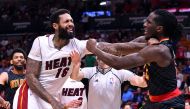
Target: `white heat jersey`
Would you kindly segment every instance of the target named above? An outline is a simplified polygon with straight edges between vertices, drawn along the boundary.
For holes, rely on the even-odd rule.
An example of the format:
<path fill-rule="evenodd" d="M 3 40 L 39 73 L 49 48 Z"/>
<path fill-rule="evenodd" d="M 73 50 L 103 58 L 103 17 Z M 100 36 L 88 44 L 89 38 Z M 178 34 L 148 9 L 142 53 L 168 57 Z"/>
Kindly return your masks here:
<path fill-rule="evenodd" d="M 64 104 L 69 102 L 73 100 L 82 100 L 82 103 L 80 107 L 78 108 L 68 108 L 71 109 L 87 109 L 87 103 L 86 92 L 84 86 L 84 84 L 82 82 L 74 80 L 70 78 L 68 78 L 62 88 L 62 89 L 59 94 L 60 94 L 60 98 L 62 103 Z"/>
<path fill-rule="evenodd" d="M 120 109 L 121 101 L 121 86 L 122 82 L 126 81 L 130 81 L 134 78 L 135 74 L 127 70 L 118 70 L 111 68 L 104 74 L 103 74 L 99 71 L 97 67 L 88 67 L 90 68 L 85 68 L 81 69 L 81 71 L 84 75 L 84 78 L 88 78 L 89 79 L 89 83 L 88 102 L 88 109 Z"/>
<path fill-rule="evenodd" d="M 62 87 L 64 83 L 70 75 L 70 71 L 69 71 L 71 63 L 71 60 L 70 55 L 71 51 L 75 50 L 79 52 L 81 56 L 84 56 L 84 54 L 86 50 L 86 41 L 81 41 L 75 38 L 69 40 L 71 41 L 65 46 L 60 49 L 60 50 L 55 48 L 53 42 L 54 33 L 50 35 L 47 35 L 38 37 L 34 40 L 32 48 L 28 56 L 30 58 L 34 60 L 41 61 L 42 61 L 42 64 L 39 77 L 39 81 L 42 85 L 49 93 L 55 97 L 58 97 L 57 93 Z"/>

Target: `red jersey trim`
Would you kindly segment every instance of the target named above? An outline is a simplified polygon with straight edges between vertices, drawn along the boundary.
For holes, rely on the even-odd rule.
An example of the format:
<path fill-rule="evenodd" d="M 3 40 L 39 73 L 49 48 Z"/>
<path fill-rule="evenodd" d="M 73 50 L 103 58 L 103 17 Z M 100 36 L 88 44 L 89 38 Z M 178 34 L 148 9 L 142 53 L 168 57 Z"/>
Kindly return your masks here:
<path fill-rule="evenodd" d="M 182 93 L 181 92 L 177 87 L 176 89 L 172 91 L 165 94 L 155 96 L 151 95 L 149 95 L 150 101 L 153 102 L 160 102 L 165 101 L 178 96 Z"/>

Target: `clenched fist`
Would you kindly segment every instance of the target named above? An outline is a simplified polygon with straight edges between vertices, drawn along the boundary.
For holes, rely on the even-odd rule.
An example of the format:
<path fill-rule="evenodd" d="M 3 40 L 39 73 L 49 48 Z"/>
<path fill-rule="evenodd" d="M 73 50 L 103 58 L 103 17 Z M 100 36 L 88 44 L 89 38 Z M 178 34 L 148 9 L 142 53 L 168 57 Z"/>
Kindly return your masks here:
<path fill-rule="evenodd" d="M 96 48 L 97 50 L 96 43 L 97 45 L 97 41 L 94 39 L 90 39 L 87 41 L 87 45 L 86 46 L 88 51 L 92 52 L 93 54 Z"/>

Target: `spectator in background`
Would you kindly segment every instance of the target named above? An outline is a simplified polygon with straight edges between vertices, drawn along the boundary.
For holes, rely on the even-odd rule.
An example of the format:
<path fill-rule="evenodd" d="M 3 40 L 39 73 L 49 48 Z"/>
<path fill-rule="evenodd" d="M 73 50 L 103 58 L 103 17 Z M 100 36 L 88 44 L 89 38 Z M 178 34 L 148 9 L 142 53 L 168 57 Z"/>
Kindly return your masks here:
<path fill-rule="evenodd" d="M 131 102 L 123 102 L 121 106 L 121 109 L 132 109 Z"/>
<path fill-rule="evenodd" d="M 134 99 L 134 95 L 131 88 L 130 89 L 128 84 L 127 84 L 124 86 L 124 90 L 122 94 L 122 102 L 132 101 Z"/>
<path fill-rule="evenodd" d="M 177 69 L 177 86 L 180 90 L 184 88 L 182 88 L 183 83 L 184 79 L 183 81 L 184 75 L 182 74 L 182 70 L 178 68 Z"/>
<path fill-rule="evenodd" d="M 185 102 L 185 109 L 190 109 L 190 105 L 189 102 Z"/>
<path fill-rule="evenodd" d="M 185 74 L 190 74 L 190 61 L 189 59 L 186 63 L 186 64 L 182 72 Z"/>
<path fill-rule="evenodd" d="M 190 60 L 190 47 L 188 47 L 186 52 L 185 53 L 185 58 L 188 60 Z"/>
<path fill-rule="evenodd" d="M 190 76 L 187 76 L 185 80 L 184 89 L 185 87 L 185 92 L 186 94 L 190 94 Z"/>
<path fill-rule="evenodd" d="M 141 87 L 140 89 L 138 86 L 137 91 L 138 92 L 134 93 L 134 97 L 133 101 L 137 103 L 139 108 L 140 106 L 141 108 L 142 104 L 143 100 L 144 102 L 144 96 L 142 92 Z"/>
<path fill-rule="evenodd" d="M 14 96 L 16 91 L 23 82 L 25 77 L 25 69 L 26 59 L 26 55 L 25 51 L 24 51 L 21 49 L 16 49 L 12 52 L 11 57 L 11 58 L 10 62 L 12 66 L 12 69 L 7 72 L 5 72 L 1 73 L 0 78 L 0 92 L 5 91 L 5 100 L 9 102 L 11 104 L 7 106 L 11 106 L 10 109 L 12 109 L 12 105 Z"/>
<path fill-rule="evenodd" d="M 8 61 L 4 59 L 1 61 L 0 71 L 0 75 L 2 72 L 8 72 L 9 66 Z"/>
<path fill-rule="evenodd" d="M 96 57 L 92 54 L 88 54 L 90 55 L 86 55 L 85 62 L 85 67 L 94 67 L 96 62 Z"/>
<path fill-rule="evenodd" d="M 183 63 L 185 59 L 185 53 L 184 55 L 186 48 L 183 46 L 181 46 L 183 45 L 179 42 L 177 46 L 176 53 L 176 58 L 177 62 L 182 62 Z"/>
<path fill-rule="evenodd" d="M 0 43 L 3 47 L 4 46 L 8 45 L 9 41 L 6 39 L 5 39 L 1 41 Z"/>

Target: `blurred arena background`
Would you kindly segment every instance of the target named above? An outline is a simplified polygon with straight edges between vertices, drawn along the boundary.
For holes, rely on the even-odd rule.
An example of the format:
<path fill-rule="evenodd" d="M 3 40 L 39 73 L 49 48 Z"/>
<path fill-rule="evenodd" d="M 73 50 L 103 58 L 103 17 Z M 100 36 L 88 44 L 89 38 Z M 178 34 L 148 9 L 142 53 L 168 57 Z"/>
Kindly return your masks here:
<path fill-rule="evenodd" d="M 178 82 L 178 86 L 186 95 L 187 100 L 186 101 L 187 109 L 190 109 L 189 104 L 190 99 L 188 99 L 190 92 L 190 0 L 106 0 L 46 0 L 0 0 L 0 73 L 9 69 L 10 65 L 8 60 L 10 55 L 14 48 L 23 48 L 28 53 L 35 38 L 40 35 L 48 34 L 52 33 L 48 16 L 52 13 L 52 12 L 60 8 L 65 8 L 71 11 L 71 14 L 74 20 L 76 32 L 76 37 L 80 39 L 96 38 L 99 41 L 104 41 L 113 43 L 118 42 L 124 42 L 129 41 L 133 39 L 138 36 L 143 35 L 143 21 L 146 17 L 152 10 L 159 9 L 165 9 L 175 14 L 179 22 L 184 25 L 184 33 L 182 37 L 180 42 L 176 44 L 176 55 L 178 72 L 177 76 Z M 130 104 L 133 109 L 136 109 L 142 105 L 146 99 L 146 95 L 147 93 L 146 89 L 139 88 L 130 86 L 128 82 L 124 83 L 122 88 L 123 94 L 127 94 L 126 98 L 121 100 L 126 103 Z M 93 66 L 95 63 L 95 58 L 91 55 L 84 57 L 83 61 L 83 67 L 88 66 Z M 143 71 L 143 67 L 137 67 L 139 68 L 130 69 L 137 74 L 142 75 Z M 83 80 L 86 85 L 87 81 Z"/>

